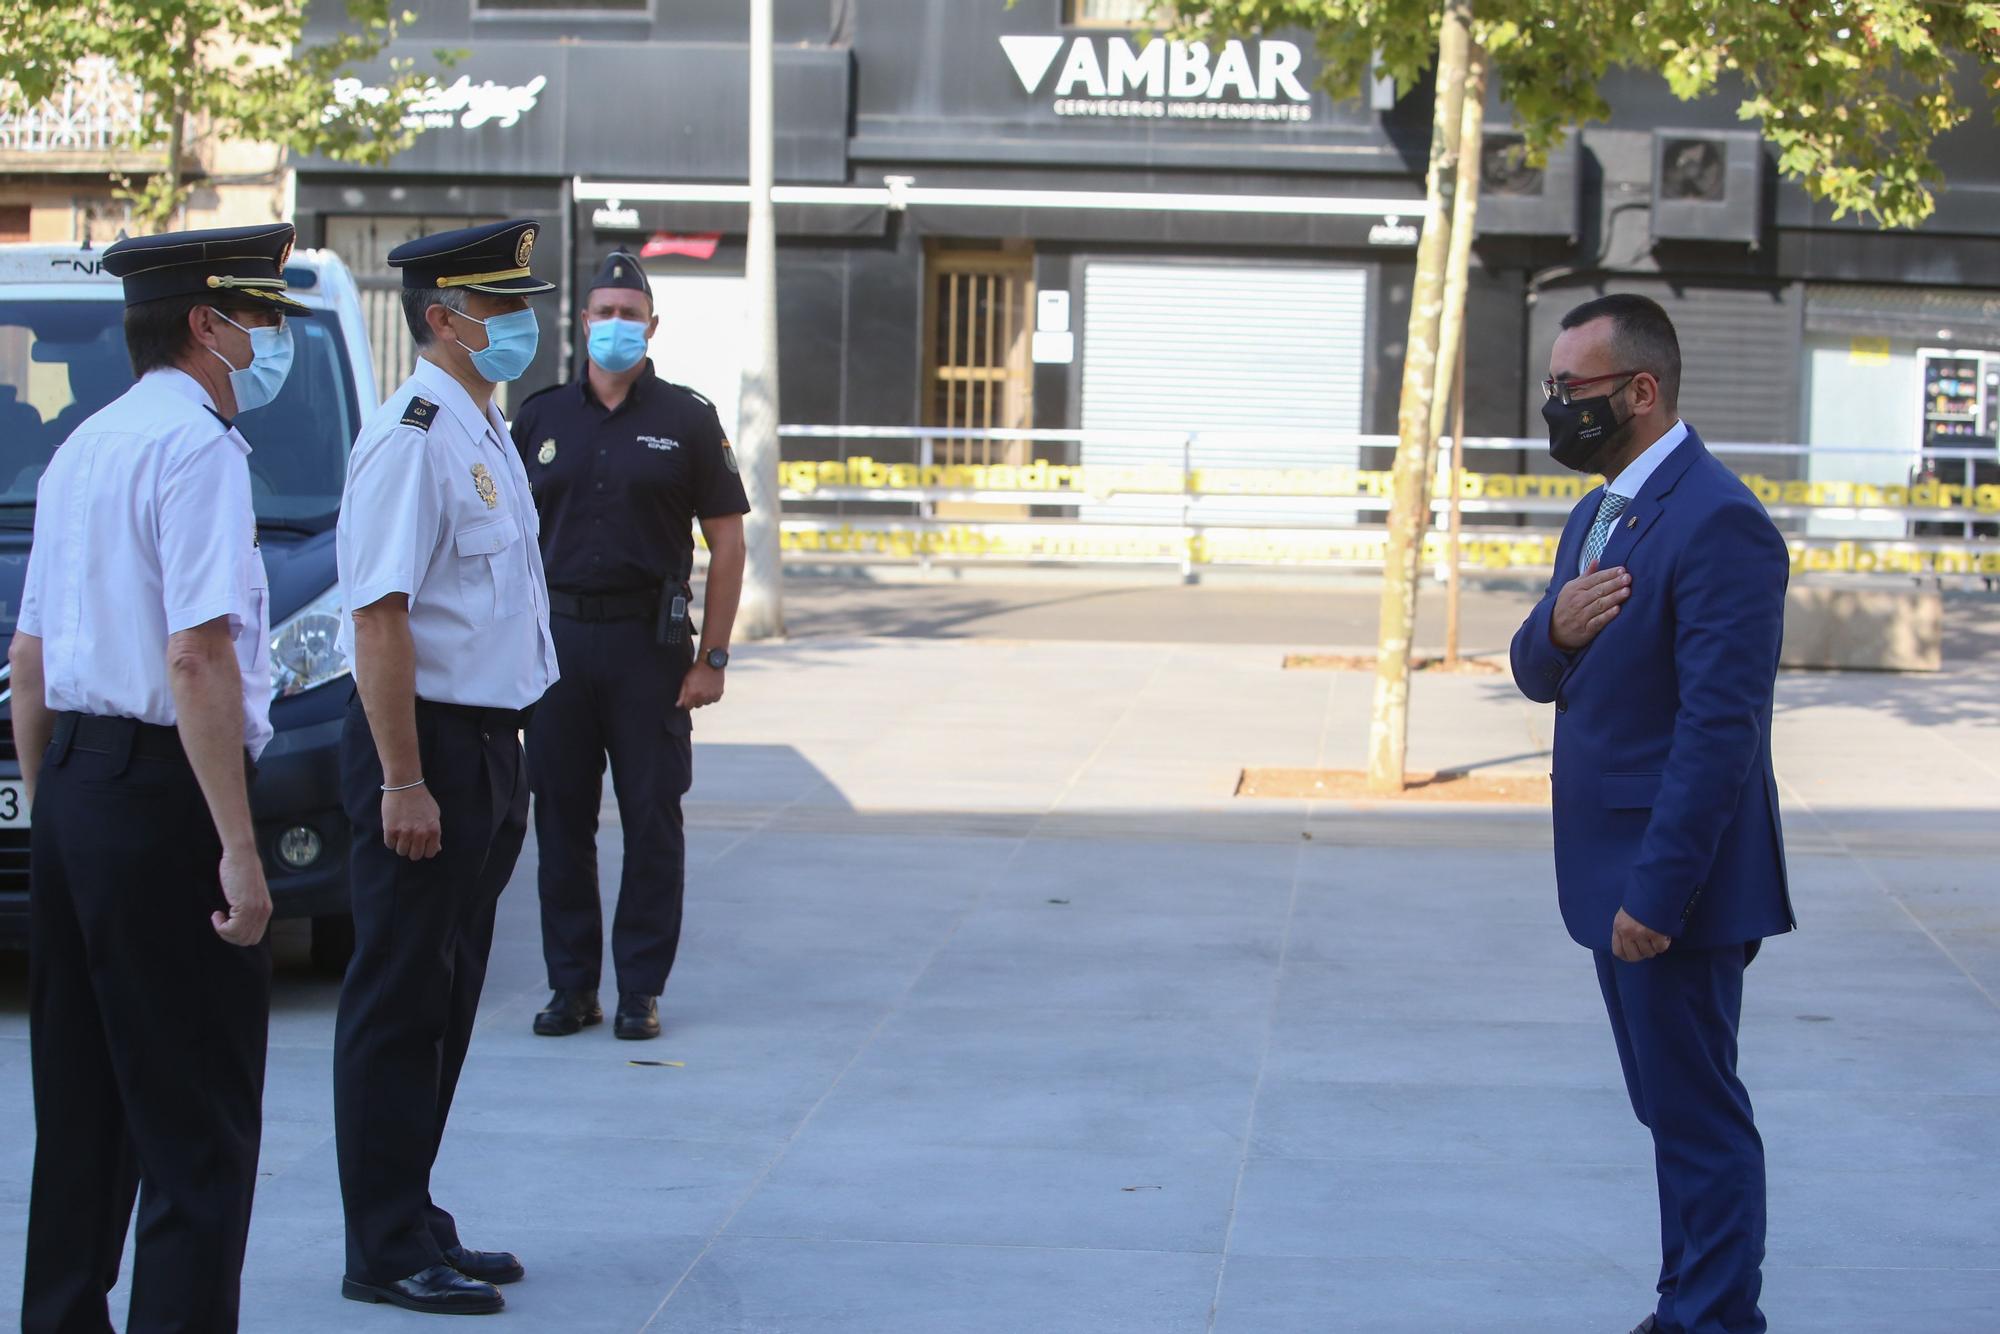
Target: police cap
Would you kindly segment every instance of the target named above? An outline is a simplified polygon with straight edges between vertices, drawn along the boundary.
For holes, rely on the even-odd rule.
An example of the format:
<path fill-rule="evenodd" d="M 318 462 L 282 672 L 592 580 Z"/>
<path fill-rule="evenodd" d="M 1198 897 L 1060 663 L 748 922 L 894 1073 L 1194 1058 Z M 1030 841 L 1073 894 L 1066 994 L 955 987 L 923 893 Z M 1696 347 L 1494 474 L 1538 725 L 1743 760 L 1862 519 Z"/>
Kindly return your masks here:
<path fill-rule="evenodd" d="M 127 306 L 180 296 L 228 294 L 267 304 L 287 314 L 312 314 L 312 309 L 287 295 L 283 269 L 292 249 L 296 229 L 288 222 L 246 227 L 186 231 L 123 239 L 104 250 L 101 263 L 105 271 L 121 279 Z"/>
<path fill-rule="evenodd" d="M 404 289 L 439 289 L 462 288 L 495 295 L 524 296 L 555 290 L 553 283 L 530 276 L 529 261 L 541 224 L 528 218 L 432 234 L 405 243 L 390 251 L 386 263 L 402 271 Z"/>
<path fill-rule="evenodd" d="M 626 289 L 642 292 L 651 300 L 652 296 L 649 282 L 639 260 L 627 252 L 613 251 L 606 256 L 589 285 L 590 291 L 606 288 Z"/>

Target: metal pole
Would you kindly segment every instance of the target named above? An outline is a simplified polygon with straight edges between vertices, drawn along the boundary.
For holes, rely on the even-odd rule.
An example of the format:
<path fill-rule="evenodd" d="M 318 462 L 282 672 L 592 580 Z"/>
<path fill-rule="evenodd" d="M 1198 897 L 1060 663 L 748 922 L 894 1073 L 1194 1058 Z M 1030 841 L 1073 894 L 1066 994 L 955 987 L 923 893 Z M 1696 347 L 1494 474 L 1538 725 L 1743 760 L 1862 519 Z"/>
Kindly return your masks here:
<path fill-rule="evenodd" d="M 1461 538 L 1461 493 L 1464 464 L 1465 398 L 1465 326 L 1461 321 L 1454 373 L 1453 395 L 1455 402 L 1452 429 L 1452 454 L 1448 498 L 1448 554 L 1445 666 L 1449 671 L 1458 665 L 1460 650 L 1460 617 L 1462 582 L 1460 542 Z"/>
<path fill-rule="evenodd" d="M 781 506 L 779 482 L 779 378 L 776 297 L 775 227 L 771 196 L 774 176 L 773 49 L 772 0 L 750 0 L 749 201 L 746 272 L 752 353 L 743 375 L 740 404 L 739 459 L 751 511 L 745 521 L 747 551 L 745 579 L 735 633 L 745 640 L 776 638 L 784 634 L 782 601 Z"/>
<path fill-rule="evenodd" d="M 1194 560 L 1195 530 L 1193 524 L 1192 454 L 1194 434 L 1189 432 L 1182 441 L 1183 520 L 1181 577 L 1183 583 L 1191 585 L 1197 582 Z"/>

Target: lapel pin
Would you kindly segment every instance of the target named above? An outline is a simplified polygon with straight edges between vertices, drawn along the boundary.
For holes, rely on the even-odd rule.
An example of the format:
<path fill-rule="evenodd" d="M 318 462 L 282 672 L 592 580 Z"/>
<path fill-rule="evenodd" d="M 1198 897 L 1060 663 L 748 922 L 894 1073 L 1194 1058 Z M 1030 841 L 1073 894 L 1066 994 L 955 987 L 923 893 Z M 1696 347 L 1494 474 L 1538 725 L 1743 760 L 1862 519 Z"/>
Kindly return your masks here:
<path fill-rule="evenodd" d="M 1628 518 L 1627 525 L 1628 529 L 1636 527 L 1636 516 Z"/>

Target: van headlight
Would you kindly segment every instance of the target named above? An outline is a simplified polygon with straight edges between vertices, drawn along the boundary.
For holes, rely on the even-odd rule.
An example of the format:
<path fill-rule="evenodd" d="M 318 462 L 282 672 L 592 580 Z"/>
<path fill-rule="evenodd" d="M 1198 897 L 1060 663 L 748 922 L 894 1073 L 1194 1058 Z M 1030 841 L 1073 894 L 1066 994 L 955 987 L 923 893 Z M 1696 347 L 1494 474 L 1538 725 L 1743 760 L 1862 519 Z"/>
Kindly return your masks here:
<path fill-rule="evenodd" d="M 337 584 L 273 629 L 270 654 L 274 699 L 291 696 L 345 677 L 350 665 L 338 646 L 342 612 Z"/>

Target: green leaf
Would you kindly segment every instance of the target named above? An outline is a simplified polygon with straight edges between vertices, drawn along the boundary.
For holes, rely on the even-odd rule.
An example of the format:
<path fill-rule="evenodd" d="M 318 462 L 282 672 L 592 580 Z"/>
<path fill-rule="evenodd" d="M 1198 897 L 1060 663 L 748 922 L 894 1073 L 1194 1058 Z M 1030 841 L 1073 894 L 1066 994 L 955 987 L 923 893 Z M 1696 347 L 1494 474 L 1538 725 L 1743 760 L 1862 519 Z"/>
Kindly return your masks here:
<path fill-rule="evenodd" d="M 209 139 L 273 143 L 295 153 L 318 153 L 379 166 L 410 145 L 417 133 L 402 123 L 430 83 L 409 59 L 400 60 L 387 78 L 369 79 L 387 90 L 378 102 L 341 101 L 335 83 L 378 61 L 415 14 L 403 9 L 392 16 L 387 0 L 347 0 L 348 29 L 327 41 L 303 45 L 307 0 L 86 0 L 58 5 L 46 0 L 0 0 L 0 101 L 30 107 L 61 92 L 81 59 L 108 58 L 144 95 L 146 111 L 120 147 L 157 153 L 170 142 L 178 124 L 192 143 Z M 193 191 L 176 162 L 120 189 L 141 221 L 158 225 L 171 218 Z M 454 62 L 443 51 L 432 56 L 440 70 Z"/>

